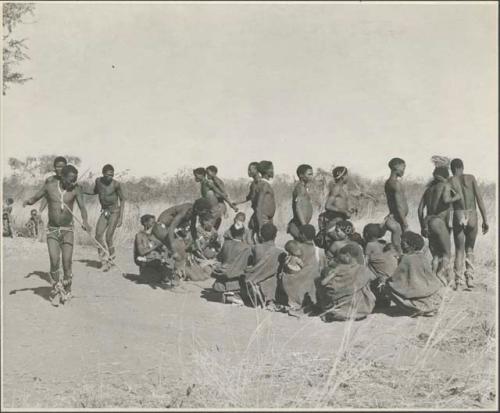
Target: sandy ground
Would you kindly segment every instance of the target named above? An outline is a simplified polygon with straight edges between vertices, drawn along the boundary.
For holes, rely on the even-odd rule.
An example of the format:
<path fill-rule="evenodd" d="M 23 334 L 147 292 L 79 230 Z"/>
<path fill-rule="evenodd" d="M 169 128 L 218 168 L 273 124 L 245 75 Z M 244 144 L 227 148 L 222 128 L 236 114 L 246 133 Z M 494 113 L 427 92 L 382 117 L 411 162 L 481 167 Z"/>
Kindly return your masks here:
<path fill-rule="evenodd" d="M 118 269 L 105 273 L 96 268 L 96 251 L 88 247 L 76 246 L 74 256 L 73 300 L 64 306 L 53 307 L 48 300 L 48 258 L 45 244 L 23 239 L 4 239 L 3 286 L 3 384 L 2 401 L 4 407 L 213 407 L 213 400 L 198 390 L 233 376 L 234 371 L 214 371 L 215 366 L 243 368 L 242 359 L 265 357 L 259 363 L 274 363 L 274 373 L 290 365 L 292 355 L 299 364 L 309 357 L 329 363 L 345 345 L 346 329 L 350 329 L 349 351 L 359 359 L 380 363 L 387 370 L 409 368 L 420 361 L 428 338 L 445 327 L 434 328 L 437 320 L 430 318 L 413 318 L 377 313 L 365 320 L 354 323 L 322 323 L 318 317 L 293 318 L 288 315 L 224 304 L 207 299 L 205 290 L 212 282 L 185 283 L 173 291 L 156 285 L 141 284 L 129 250 L 118 250 L 118 263 L 128 275 L 123 276 Z M 477 327 L 471 320 L 479 314 L 488 325 L 494 325 L 495 309 L 495 290 L 489 286 L 494 275 L 489 271 L 478 274 L 476 289 L 452 293 L 450 316 L 464 314 L 454 331 L 460 328 L 465 332 Z M 460 344 L 460 329 L 457 341 L 443 340 L 426 353 L 425 366 L 449 377 L 458 376 L 470 368 L 471 362 L 490 379 L 493 360 L 490 356 L 479 359 L 469 357 L 470 341 Z M 496 395 L 490 392 L 485 396 L 482 388 L 480 396 L 473 396 L 477 407 L 491 407 Z M 260 400 L 238 407 L 271 407 L 272 400 Z M 394 407 L 401 407 L 402 401 L 394 400 Z M 480 342 L 477 354 L 485 353 Z M 494 390 L 494 381 L 485 386 Z M 246 403 L 241 395 L 234 399 Z M 321 385 L 321 380 L 310 385 Z"/>

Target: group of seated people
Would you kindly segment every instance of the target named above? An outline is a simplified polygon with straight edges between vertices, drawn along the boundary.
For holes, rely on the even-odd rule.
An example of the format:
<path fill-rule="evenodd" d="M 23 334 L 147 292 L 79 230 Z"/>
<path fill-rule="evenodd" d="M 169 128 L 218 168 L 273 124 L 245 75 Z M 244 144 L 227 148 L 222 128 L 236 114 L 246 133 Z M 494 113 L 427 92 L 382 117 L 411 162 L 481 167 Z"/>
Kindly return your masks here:
<path fill-rule="evenodd" d="M 249 230 L 245 226 L 246 215 L 238 211 L 233 223 L 220 240 L 217 231 L 208 223 L 202 222 L 197 228 L 195 241 L 187 227 L 176 228 L 175 241 L 168 246 L 154 237 L 155 216 L 143 215 L 140 220 L 144 228 L 136 237 L 134 259 L 144 277 L 160 277 L 160 281 L 175 287 L 181 279 L 197 281 L 213 277 L 212 291 L 219 294 L 222 302 L 264 308 L 297 316 L 301 314 L 319 315 L 324 322 L 366 318 L 377 307 L 381 312 L 393 303 L 405 314 L 412 316 L 433 316 L 442 301 L 443 284 L 432 271 L 430 261 L 424 253 L 424 240 L 419 234 L 409 231 L 402 235 L 402 254 L 391 244 L 382 239 L 386 230 L 384 224 L 367 224 L 363 230 L 363 236 L 355 232 L 352 222 L 345 220 L 333 220 L 327 223 L 316 233 L 315 227 L 309 224 L 300 226 L 299 236 L 285 243 L 284 250 L 274 245 L 278 230 L 273 223 L 266 223 L 260 228 L 259 243 L 254 243 Z"/>

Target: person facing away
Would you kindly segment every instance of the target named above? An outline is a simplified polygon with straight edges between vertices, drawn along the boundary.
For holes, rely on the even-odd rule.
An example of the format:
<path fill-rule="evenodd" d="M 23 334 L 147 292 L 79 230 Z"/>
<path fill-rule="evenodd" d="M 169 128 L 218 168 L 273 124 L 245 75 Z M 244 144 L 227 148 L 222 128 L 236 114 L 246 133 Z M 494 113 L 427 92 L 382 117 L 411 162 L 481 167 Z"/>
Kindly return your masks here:
<path fill-rule="evenodd" d="M 274 169 L 273 162 L 264 160 L 259 163 L 258 170 L 262 177 L 258 184 L 255 216 L 256 224 L 258 231 L 258 235 L 260 234 L 263 226 L 267 223 L 273 224 L 273 219 L 276 209 L 275 196 L 273 188 L 270 184 L 270 180 L 274 177 Z M 264 241 L 258 236 L 259 243 Z"/>
<path fill-rule="evenodd" d="M 97 222 L 95 235 L 96 239 L 103 248 L 98 248 L 99 258 L 104 271 L 108 271 L 112 267 L 115 257 L 114 236 L 116 229 L 122 226 L 124 210 L 126 201 L 121 184 L 114 179 L 114 167 L 107 163 L 102 169 L 102 177 L 97 177 L 92 191 L 83 192 L 87 195 L 98 195 L 101 208 L 101 213 Z"/>
<path fill-rule="evenodd" d="M 428 316 L 435 315 L 442 302 L 443 297 L 442 293 L 444 285 L 437 277 L 432 270 L 431 265 L 422 250 L 425 244 L 423 239 L 420 235 L 410 231 L 406 231 L 402 236 L 402 246 L 403 254 L 401 257 L 397 268 L 393 275 L 386 281 L 384 289 L 388 297 L 406 314 L 412 316 L 417 316 L 421 315 Z"/>
<path fill-rule="evenodd" d="M 384 221 L 385 228 L 391 232 L 391 241 L 397 250 L 397 251 L 401 253 L 401 234 L 408 229 L 407 214 L 408 216 L 408 206 L 406 197 L 403 186 L 400 181 L 404 174 L 406 166 L 406 164 L 404 160 L 400 158 L 393 158 L 389 161 L 388 165 L 391 171 L 390 176 L 386 181 L 384 186 L 389 212 Z"/>
<path fill-rule="evenodd" d="M 50 263 L 50 274 L 53 286 L 50 296 L 51 301 L 54 306 L 64 303 L 71 298 L 71 288 L 73 276 L 72 267 L 72 261 L 74 240 L 73 217 L 73 209 L 75 200 L 80 210 L 83 222 L 83 228 L 86 232 L 90 232 L 91 228 L 89 224 L 81 187 L 77 183 L 78 171 L 73 165 L 66 165 L 62 171 L 60 180 L 56 179 L 45 182 L 42 188 L 32 197 L 23 202 L 23 207 L 34 204 L 44 197 L 47 201 L 48 213 L 47 240 Z M 61 260 L 64 274 L 62 281 L 60 275 L 60 266 Z"/>
<path fill-rule="evenodd" d="M 299 228 L 303 225 L 309 224 L 312 218 L 313 208 L 309 191 L 309 186 L 313 179 L 313 170 L 311 166 L 306 164 L 303 164 L 298 167 L 296 172 L 299 179 L 299 181 L 295 186 L 292 196 L 292 208 L 293 216 L 287 227 L 287 232 L 297 241 L 300 237 L 300 232 Z"/>
<path fill-rule="evenodd" d="M 454 191 L 448 181 L 449 175 L 448 166 L 440 166 L 435 168 L 433 175 L 434 179 L 427 187 L 421 199 L 418 209 L 418 216 L 421 228 L 421 234 L 429 239 L 429 248 L 433 257 L 433 270 L 438 273 L 438 277 L 445 280 L 447 284 L 452 284 L 450 267 L 451 255 L 451 247 L 450 232 L 448 226 L 448 221 L 451 204 L 461 198 L 460 194 Z"/>
<path fill-rule="evenodd" d="M 482 221 L 481 229 L 483 234 L 487 233 L 489 229 L 485 206 L 475 176 L 470 174 L 464 174 L 464 165 L 462 159 L 456 158 L 451 161 L 450 167 L 453 175 L 450 179 L 451 186 L 457 193 L 461 194 L 461 199 L 453 203 L 453 218 L 452 222 L 455 250 L 454 272 L 455 276 L 456 286 L 463 284 L 463 279 L 465 276 L 465 283 L 467 288 L 473 288 L 474 266 L 474 249 L 475 243 L 479 229 L 478 215 L 476 206 L 478 207 L 481 215 Z"/>
<path fill-rule="evenodd" d="M 356 260 L 357 251 L 354 244 L 349 244 L 344 246 L 339 250 L 337 255 L 338 265 L 329 269 L 328 273 L 320 282 L 321 287 L 319 295 L 320 306 L 323 313 L 321 319 L 326 322 L 335 321 L 343 321 L 351 319 L 360 320 L 365 318 L 374 310 L 376 299 L 370 288 L 371 277 L 366 267 Z"/>
<path fill-rule="evenodd" d="M 258 170 L 259 162 L 253 162 L 249 163 L 248 170 L 248 176 L 253 179 L 249 186 L 249 191 L 244 201 L 237 202 L 236 205 L 243 204 L 250 201 L 253 213 L 249 221 L 248 226 L 250 233 L 249 239 L 253 245 L 257 243 L 258 230 L 257 213 L 257 204 L 258 198 L 257 194 L 259 183 L 261 179 L 261 175 Z"/>

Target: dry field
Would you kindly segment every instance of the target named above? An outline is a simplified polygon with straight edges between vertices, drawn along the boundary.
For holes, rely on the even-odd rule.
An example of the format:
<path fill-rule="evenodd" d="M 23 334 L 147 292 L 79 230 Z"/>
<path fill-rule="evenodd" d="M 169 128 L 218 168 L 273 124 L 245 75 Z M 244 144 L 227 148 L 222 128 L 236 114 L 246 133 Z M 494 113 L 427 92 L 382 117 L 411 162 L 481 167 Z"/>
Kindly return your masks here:
<path fill-rule="evenodd" d="M 375 313 L 360 322 L 322 323 L 317 316 L 296 318 L 282 314 L 214 302 L 207 289 L 212 282 L 185 283 L 175 290 L 165 290 L 158 285 L 142 283 L 132 259 L 131 241 L 138 228 L 138 216 L 147 212 L 157 215 L 174 202 L 183 201 L 163 192 L 164 198 L 136 201 L 129 203 L 124 224 L 117 234 L 118 262 L 127 274 L 116 271 L 104 273 L 95 268 L 97 254 L 80 231 L 74 257 L 74 299 L 65 307 L 53 308 L 47 299 L 50 288 L 47 279 L 48 260 L 45 244 L 21 238 L 3 240 L 3 381 L 2 402 L 4 408 L 109 408 L 113 407 L 156 408 L 445 408 L 495 408 L 497 404 L 496 381 L 496 301 L 497 291 L 495 194 L 493 185 L 483 186 L 491 229 L 487 235 L 478 237 L 476 248 L 476 287 L 471 291 L 448 291 L 438 315 L 433 318 L 411 318 L 398 316 L 397 312 Z M 385 202 L 362 202 L 359 216 L 353 220 L 359 232 L 367 222 L 378 222 L 385 214 Z M 281 232 L 277 242 L 281 246 L 287 238 L 284 230 L 290 215 L 289 183 L 281 188 L 276 221 Z M 417 231 L 416 203 L 423 187 L 411 191 L 411 227 Z M 28 214 L 16 200 L 14 215 L 19 223 Z M 96 203 L 89 203 L 90 221 L 95 224 L 98 212 Z M 237 193 L 230 185 L 229 193 L 241 200 L 246 187 L 244 183 Z M 379 199 L 380 186 L 368 186 Z M 189 200 L 191 188 L 183 194 Z M 231 213 L 224 225 L 230 225 Z"/>

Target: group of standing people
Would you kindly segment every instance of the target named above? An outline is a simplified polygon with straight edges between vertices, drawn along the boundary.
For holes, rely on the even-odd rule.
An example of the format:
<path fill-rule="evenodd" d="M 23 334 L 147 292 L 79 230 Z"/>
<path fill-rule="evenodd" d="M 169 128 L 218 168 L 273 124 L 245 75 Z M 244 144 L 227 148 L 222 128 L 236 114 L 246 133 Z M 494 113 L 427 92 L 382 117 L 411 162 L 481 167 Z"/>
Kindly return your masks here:
<path fill-rule="evenodd" d="M 463 174 L 463 162 L 456 158 L 450 163 L 453 177 L 449 177 L 448 165 L 435 166 L 433 181 L 425 189 L 418 211 L 422 235 L 408 230 L 408 206 L 402 181 L 406 165 L 404 160 L 395 157 L 388 163 L 391 173 L 385 184 L 385 190 L 389 213 L 381 223 L 371 223 L 364 227 L 362 235 L 356 232 L 350 219 L 355 210 L 351 207 L 347 188 L 348 170 L 341 166 L 333 169 L 324 210 L 319 215 L 317 229 L 312 225 L 313 209 L 309 188 L 314 177 L 313 167 L 304 163 L 297 168 L 298 181 L 292 193 L 292 216 L 286 231 L 291 237 L 283 250 L 274 244 L 278 230 L 273 221 L 276 210 L 276 202 L 271 182 L 275 174 L 272 161 L 251 162 L 248 167 L 248 176 L 252 179 L 246 199 L 233 203 L 215 166 L 194 169 L 194 178 L 200 185 L 200 197 L 194 201 L 172 206 L 161 213 L 157 218 L 150 214 L 141 216 L 142 230 L 136 236 L 134 246 L 134 261 L 140 267 L 141 275 L 157 274 L 160 280 L 174 286 L 182 280 L 201 280 L 214 277 L 213 291 L 220 293 L 223 301 L 270 308 L 295 314 L 302 312 L 319 312 L 325 321 L 366 317 L 377 306 L 389 306 L 391 301 L 412 315 L 428 315 L 434 312 L 444 286 L 451 285 L 456 289 L 465 275 L 466 287 L 472 288 L 474 243 L 478 230 L 476 203 L 483 218 L 483 234 L 488 230 L 484 205 L 474 176 Z M 105 165 L 92 190 L 85 190 L 78 182 L 78 170 L 59 156 L 54 162 L 55 174 L 47 179 L 41 189 L 22 205 L 32 205 L 42 198 L 48 207 L 47 241 L 51 267 L 50 273 L 54 288 L 51 297 L 54 306 L 71 299 L 73 234 L 73 223 L 76 219 L 86 231 L 90 231 L 83 195 L 99 195 L 101 213 L 96 226 L 95 240 L 103 269 L 107 271 L 115 265 L 114 231 L 122 225 L 125 203 L 125 197 L 120 183 L 114 179 L 114 167 Z M 229 207 L 235 211 L 234 222 L 221 237 L 218 232 Z M 451 251 L 450 221 L 453 229 L 456 249 L 453 284 L 450 273 Z M 423 252 L 424 244 L 423 236 L 428 238 L 433 259 L 431 267 Z M 249 220 L 237 207 L 249 201 L 253 212 Z M 72 213 L 75 200 L 81 210 L 82 222 Z M 391 243 L 382 240 L 387 230 L 391 233 Z"/>

